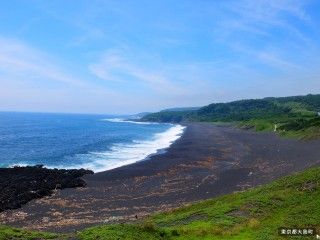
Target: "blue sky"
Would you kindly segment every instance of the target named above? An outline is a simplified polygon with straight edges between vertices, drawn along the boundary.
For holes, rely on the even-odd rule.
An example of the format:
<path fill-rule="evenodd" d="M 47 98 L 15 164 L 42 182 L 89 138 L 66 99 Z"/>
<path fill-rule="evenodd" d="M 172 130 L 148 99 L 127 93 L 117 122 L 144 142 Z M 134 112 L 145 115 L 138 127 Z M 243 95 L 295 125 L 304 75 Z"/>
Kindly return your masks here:
<path fill-rule="evenodd" d="M 151 1 L 147 0 L 83 1 L 55 1 L 12 0 L 0 2 L 0 111 L 76 112 L 85 113 L 132 113 L 144 111 L 154 111 L 171 107 L 200 106 L 215 102 L 223 102 L 245 98 L 259 98 L 269 96 L 281 96 L 320 93 L 320 1 L 316 0 L 174 0 Z"/>

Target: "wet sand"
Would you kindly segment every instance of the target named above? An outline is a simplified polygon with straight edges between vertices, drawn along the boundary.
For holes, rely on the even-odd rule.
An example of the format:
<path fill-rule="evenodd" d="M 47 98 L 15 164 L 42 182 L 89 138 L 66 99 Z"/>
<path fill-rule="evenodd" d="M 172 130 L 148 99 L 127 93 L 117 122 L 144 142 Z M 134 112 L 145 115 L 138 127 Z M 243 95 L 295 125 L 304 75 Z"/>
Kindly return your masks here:
<path fill-rule="evenodd" d="M 184 135 L 171 146 L 165 153 L 154 156 L 147 160 L 130 165 L 84 177 L 88 187 L 83 188 L 58 190 L 51 196 L 33 200 L 19 209 L 0 212 L 0 224 L 4 224 L 31 229 L 62 232 L 70 232 L 94 225 L 106 223 L 136 221 L 154 212 L 172 209 L 189 203 L 236 191 L 240 191 L 255 186 L 269 182 L 279 177 L 313 166 L 320 166 L 320 140 L 302 141 L 281 138 L 272 133 L 259 133 L 235 128 L 231 126 L 219 126 L 207 123 L 194 123 L 188 124 Z"/>

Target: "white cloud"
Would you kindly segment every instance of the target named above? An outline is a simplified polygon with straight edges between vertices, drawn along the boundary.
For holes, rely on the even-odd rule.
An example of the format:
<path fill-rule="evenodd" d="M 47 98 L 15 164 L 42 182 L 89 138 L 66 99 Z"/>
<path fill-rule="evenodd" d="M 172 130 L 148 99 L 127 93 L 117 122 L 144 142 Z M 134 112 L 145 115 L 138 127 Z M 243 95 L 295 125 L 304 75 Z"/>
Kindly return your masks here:
<path fill-rule="evenodd" d="M 89 71 L 97 77 L 108 81 L 121 82 L 126 82 L 132 84 L 133 86 L 137 84 L 145 84 L 149 88 L 157 92 L 170 94 L 169 93 L 179 94 L 181 92 L 181 88 L 174 83 L 176 79 L 170 79 L 170 77 L 165 75 L 161 68 L 162 68 L 161 64 L 153 65 L 155 69 L 150 69 L 150 67 L 143 66 L 139 63 L 135 63 L 134 59 L 129 57 L 124 57 L 125 53 L 124 55 L 121 51 L 112 51 L 103 55 L 100 60 L 95 63 L 89 64 Z M 123 77 L 124 74 L 127 77 Z M 149 60 L 145 60 L 146 62 Z"/>
<path fill-rule="evenodd" d="M 276 46 L 281 45 L 281 41 L 279 43 L 267 37 L 276 38 L 278 34 L 276 33 L 282 34 L 283 40 L 288 40 L 288 46 L 297 45 L 311 45 L 315 43 L 303 33 L 297 26 L 297 22 L 306 28 L 314 28 L 310 17 L 305 9 L 307 5 L 310 1 L 304 0 L 257 0 L 255 1 L 247 0 L 235 1 L 231 5 L 226 2 L 222 6 L 220 14 L 221 21 L 220 21 L 215 24 L 216 36 L 220 36 L 227 44 L 231 44 L 235 42 L 245 44 L 251 44 L 246 37 L 250 38 L 256 36 L 261 40 L 265 39 L 266 43 L 269 41 Z"/>
<path fill-rule="evenodd" d="M 122 97 L 121 94 L 115 92 L 103 86 L 99 85 L 90 79 L 83 79 L 66 68 L 61 66 L 61 62 L 47 54 L 20 41 L 13 39 L 1 37 L 0 40 L 0 110 L 46 111 L 63 112 L 107 112 L 110 105 L 103 102 L 110 102 L 110 99 L 117 99 Z"/>
<path fill-rule="evenodd" d="M 262 27 L 271 26 L 275 26 L 286 27 L 288 22 L 287 19 L 288 16 L 293 17 L 301 21 L 306 22 L 310 22 L 310 18 L 304 9 L 307 1 L 301 0 L 257 0 L 255 1 L 245 0 L 243 1 L 238 1 L 231 5 L 226 4 L 226 9 L 230 11 L 242 24 L 253 25 Z"/>
<path fill-rule="evenodd" d="M 23 81 L 53 81 L 65 84 L 76 86 L 86 86 L 85 82 L 67 73 L 63 70 L 54 64 L 46 54 L 27 45 L 17 40 L 4 38 L 0 38 L 0 81 L 5 81 L 6 78 L 13 78 L 17 79 L 19 78 Z"/>

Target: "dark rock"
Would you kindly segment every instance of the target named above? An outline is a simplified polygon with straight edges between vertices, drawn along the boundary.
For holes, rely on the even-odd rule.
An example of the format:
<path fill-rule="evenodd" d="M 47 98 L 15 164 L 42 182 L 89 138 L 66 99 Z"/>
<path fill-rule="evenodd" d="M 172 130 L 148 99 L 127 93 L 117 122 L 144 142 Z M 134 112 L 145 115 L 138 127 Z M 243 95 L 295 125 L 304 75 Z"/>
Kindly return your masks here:
<path fill-rule="evenodd" d="M 43 167 L 43 165 L 37 165 L 35 166 L 21 167 L 15 166 L 12 168 L 0 168 L 0 212 L 9 209 L 15 209 L 35 198 L 42 198 L 40 197 L 51 195 L 55 189 L 59 189 L 79 187 L 85 187 L 86 185 L 85 181 L 81 177 L 87 174 L 93 174 L 93 171 L 82 169 L 73 169 L 69 170 L 63 169 L 48 169 Z"/>

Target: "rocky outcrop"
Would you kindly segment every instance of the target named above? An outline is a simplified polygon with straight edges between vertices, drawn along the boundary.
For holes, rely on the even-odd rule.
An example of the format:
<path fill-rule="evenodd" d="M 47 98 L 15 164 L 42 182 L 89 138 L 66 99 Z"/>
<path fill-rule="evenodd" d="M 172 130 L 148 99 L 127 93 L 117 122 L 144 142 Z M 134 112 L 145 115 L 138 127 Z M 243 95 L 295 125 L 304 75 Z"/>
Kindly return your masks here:
<path fill-rule="evenodd" d="M 82 169 L 73 169 L 69 170 L 61 169 L 49 169 L 45 168 L 41 165 L 36 165 L 38 166 L 26 167 L 0 168 L 0 212 L 9 209 L 15 209 L 33 199 L 38 198 L 52 194 L 53 190 L 57 189 L 81 187 L 85 187 L 86 185 L 85 181 L 80 178 L 86 174 L 93 174 L 93 171 Z"/>

